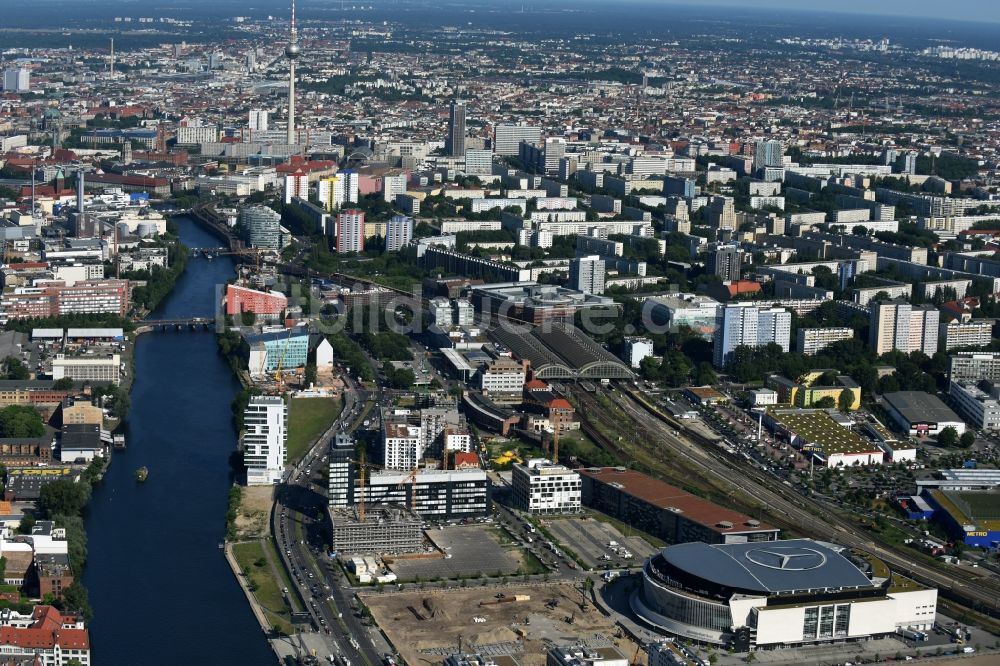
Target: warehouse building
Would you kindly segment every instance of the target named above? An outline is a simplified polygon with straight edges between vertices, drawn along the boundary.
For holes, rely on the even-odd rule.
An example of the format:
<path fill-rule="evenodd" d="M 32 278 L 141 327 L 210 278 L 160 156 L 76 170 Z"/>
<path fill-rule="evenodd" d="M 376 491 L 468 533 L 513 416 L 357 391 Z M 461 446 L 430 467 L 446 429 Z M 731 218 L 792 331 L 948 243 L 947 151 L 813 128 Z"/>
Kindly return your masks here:
<path fill-rule="evenodd" d="M 967 546 L 996 550 L 1000 545 L 1000 491 L 953 491 L 937 489 L 927 491 L 924 496 L 933 508 L 935 519 L 942 524 L 952 538 L 960 540 Z"/>
<path fill-rule="evenodd" d="M 935 396 L 924 392 L 914 391 L 902 391 L 883 394 L 884 405 L 887 412 L 901 430 L 911 436 L 920 437 L 939 434 L 944 428 L 953 427 L 959 435 L 965 432 L 966 425 L 959 416 Z"/>
<path fill-rule="evenodd" d="M 697 542 L 726 544 L 777 540 L 780 530 L 744 514 L 724 508 L 642 473 L 619 467 L 580 470 L 583 503 L 588 506 L 671 544 Z"/>

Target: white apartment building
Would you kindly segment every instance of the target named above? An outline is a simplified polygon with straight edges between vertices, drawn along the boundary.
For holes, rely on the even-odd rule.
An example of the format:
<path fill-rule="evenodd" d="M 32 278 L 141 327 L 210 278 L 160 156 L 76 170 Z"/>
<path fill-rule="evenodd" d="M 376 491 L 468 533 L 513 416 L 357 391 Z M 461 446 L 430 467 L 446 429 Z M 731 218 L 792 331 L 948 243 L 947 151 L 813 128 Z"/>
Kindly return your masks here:
<path fill-rule="evenodd" d="M 508 357 L 499 357 L 481 366 L 477 373 L 479 389 L 492 395 L 513 395 L 520 396 L 523 390 L 527 374 L 525 364 Z"/>
<path fill-rule="evenodd" d="M 500 220 L 476 220 L 454 219 L 448 219 L 440 221 L 441 234 L 456 234 L 460 232 L 473 231 L 499 231 L 502 227 Z"/>
<path fill-rule="evenodd" d="M 288 408 L 283 398 L 279 396 L 253 396 L 244 411 L 244 431 L 240 441 L 247 470 L 247 485 L 270 485 L 281 481 L 286 460 L 288 419 Z"/>
<path fill-rule="evenodd" d="M 502 123 L 495 126 L 494 131 L 494 150 L 497 155 L 506 156 L 517 156 L 519 152 L 519 146 L 522 141 L 530 143 L 538 143 L 541 139 L 541 128 L 537 126 Z"/>
<path fill-rule="evenodd" d="M 641 337 L 626 337 L 624 340 L 624 360 L 629 361 L 631 368 L 639 368 L 643 359 L 654 355 L 653 342 L 647 338 Z"/>
<path fill-rule="evenodd" d="M 346 170 L 337 173 L 330 177 L 321 179 L 317 185 L 317 196 L 322 205 L 326 206 L 327 210 L 332 211 L 343 207 L 350 203 L 357 203 L 359 196 L 359 176 L 357 172 L 350 170 Z"/>
<path fill-rule="evenodd" d="M 486 149 L 466 149 L 465 156 L 465 174 L 472 176 L 487 176 L 491 175 L 492 169 L 493 151 Z"/>
<path fill-rule="evenodd" d="M 599 295 L 603 294 L 605 289 L 605 279 L 606 269 L 604 260 L 598 255 L 589 255 L 571 260 L 569 272 L 569 283 L 572 288 L 585 293 Z"/>
<path fill-rule="evenodd" d="M 384 424 L 383 441 L 384 467 L 388 469 L 405 470 L 413 470 L 423 458 L 424 452 L 422 427 L 409 424 L 409 423 L 389 422 Z"/>
<path fill-rule="evenodd" d="M 837 342 L 853 338 L 855 334 L 854 329 L 843 327 L 833 327 L 829 328 L 807 328 L 799 329 L 797 333 L 797 349 L 801 354 L 809 356 L 814 355 L 831 345 Z"/>
<path fill-rule="evenodd" d="M 358 252 L 363 251 L 365 238 L 365 215 L 363 211 L 353 209 L 344 211 L 336 216 L 336 249 L 337 253 Z"/>
<path fill-rule="evenodd" d="M 933 305 L 913 305 L 904 301 L 880 301 L 871 303 L 869 344 L 878 356 L 895 349 L 907 353 L 919 350 L 930 357 L 938 350 L 938 333 L 940 313 Z"/>
<path fill-rule="evenodd" d="M 382 177 L 382 193 L 384 201 L 394 204 L 397 195 L 405 193 L 407 189 L 407 178 L 405 173 L 398 173 L 396 174 L 387 174 Z"/>
<path fill-rule="evenodd" d="M 268 131 L 269 127 L 269 114 L 267 109 L 251 109 L 249 112 L 248 123 L 248 127 L 252 132 L 261 131 Z"/>
<path fill-rule="evenodd" d="M 30 89 L 30 73 L 28 69 L 24 68 L 9 69 L 4 71 L 3 86 L 3 90 L 7 92 L 28 92 Z"/>
<path fill-rule="evenodd" d="M 219 130 L 217 125 L 211 125 L 193 124 L 191 125 L 182 125 L 177 128 L 176 143 L 179 145 L 195 145 L 203 143 L 210 143 L 218 141 L 219 135 Z"/>
<path fill-rule="evenodd" d="M 300 171 L 295 172 L 284 177 L 284 203 L 290 204 L 293 198 L 299 198 L 304 200 L 308 200 L 309 186 L 308 176 Z"/>
<path fill-rule="evenodd" d="M 939 324 L 939 348 L 945 351 L 965 347 L 984 347 L 990 344 L 992 340 L 992 333 L 995 322 L 994 320 L 975 319 L 964 322 L 957 320 Z"/>
<path fill-rule="evenodd" d="M 111 383 L 116 385 L 120 383 L 121 361 L 119 354 L 99 355 L 68 356 L 58 353 L 52 362 L 52 376 L 53 380 L 69 378 L 77 382 L 91 382 L 96 384 Z"/>
<path fill-rule="evenodd" d="M 762 347 L 772 342 L 779 345 L 787 353 L 790 347 L 791 313 L 783 308 L 777 307 L 762 307 L 749 303 L 731 303 L 720 308 L 717 316 L 713 347 L 713 363 L 718 368 L 724 368 L 731 358 L 733 351 L 739 346 Z"/>
<path fill-rule="evenodd" d="M 994 384 L 989 392 L 983 390 L 973 382 L 952 382 L 949 389 L 949 393 L 957 410 L 964 420 L 976 429 L 993 430 L 1000 430 L 1000 387 Z"/>
<path fill-rule="evenodd" d="M 581 482 L 579 474 L 560 464 L 554 464 L 549 459 L 530 459 L 523 464 L 514 465 L 512 471 L 512 487 L 515 506 L 534 515 L 547 514 L 579 513 L 582 505 Z"/>
<path fill-rule="evenodd" d="M 950 357 L 948 378 L 950 382 L 965 381 L 977 382 L 984 380 L 994 383 L 1000 382 L 1000 352 L 960 352 Z"/>
<path fill-rule="evenodd" d="M 398 251 L 408 244 L 412 239 L 413 234 L 414 220 L 412 217 L 398 215 L 392 217 L 386 224 L 386 251 Z"/>

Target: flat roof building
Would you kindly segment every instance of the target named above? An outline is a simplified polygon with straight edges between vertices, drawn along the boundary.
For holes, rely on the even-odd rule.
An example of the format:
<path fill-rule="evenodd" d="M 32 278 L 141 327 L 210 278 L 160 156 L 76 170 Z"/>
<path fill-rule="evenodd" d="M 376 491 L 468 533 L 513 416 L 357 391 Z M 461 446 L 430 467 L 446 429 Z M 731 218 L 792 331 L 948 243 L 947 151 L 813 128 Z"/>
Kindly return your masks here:
<path fill-rule="evenodd" d="M 914 436 L 936 435 L 948 427 L 953 427 L 959 435 L 965 432 L 966 425 L 959 416 L 934 395 L 917 391 L 902 391 L 884 394 L 883 399 L 886 410 L 902 431 Z"/>
<path fill-rule="evenodd" d="M 579 470 L 582 483 L 582 502 L 586 505 L 671 544 L 699 541 L 710 543 L 736 543 L 777 540 L 780 530 L 742 513 L 719 506 L 640 472 L 618 467 Z"/>
<path fill-rule="evenodd" d="M 512 487 L 515 506 L 534 515 L 577 513 L 581 512 L 581 478 L 579 474 L 560 464 L 554 464 L 549 459 L 529 459 L 523 464 L 515 464 L 512 469 Z"/>

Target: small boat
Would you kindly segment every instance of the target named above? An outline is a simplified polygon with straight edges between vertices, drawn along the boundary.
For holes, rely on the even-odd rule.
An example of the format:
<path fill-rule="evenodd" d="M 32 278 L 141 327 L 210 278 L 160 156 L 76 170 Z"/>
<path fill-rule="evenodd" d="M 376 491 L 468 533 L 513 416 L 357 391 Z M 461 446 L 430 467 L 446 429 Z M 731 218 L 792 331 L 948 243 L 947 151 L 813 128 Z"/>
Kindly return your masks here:
<path fill-rule="evenodd" d="M 148 467 L 142 466 L 136 470 L 136 480 L 140 482 L 145 482 L 148 477 Z"/>

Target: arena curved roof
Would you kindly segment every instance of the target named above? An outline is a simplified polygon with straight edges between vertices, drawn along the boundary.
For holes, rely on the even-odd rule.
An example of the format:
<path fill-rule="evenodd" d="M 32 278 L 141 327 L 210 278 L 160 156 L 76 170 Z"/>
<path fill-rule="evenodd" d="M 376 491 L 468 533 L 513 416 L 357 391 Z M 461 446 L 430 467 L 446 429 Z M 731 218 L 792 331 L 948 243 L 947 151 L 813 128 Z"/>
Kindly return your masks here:
<path fill-rule="evenodd" d="M 842 553 L 829 545 L 815 541 L 802 539 L 795 540 L 733 544 L 709 544 L 697 542 L 675 545 L 664 549 L 660 555 L 667 563 L 688 574 L 724 587 L 767 594 L 787 593 L 820 589 L 837 590 L 875 587 L 872 581 Z"/>

